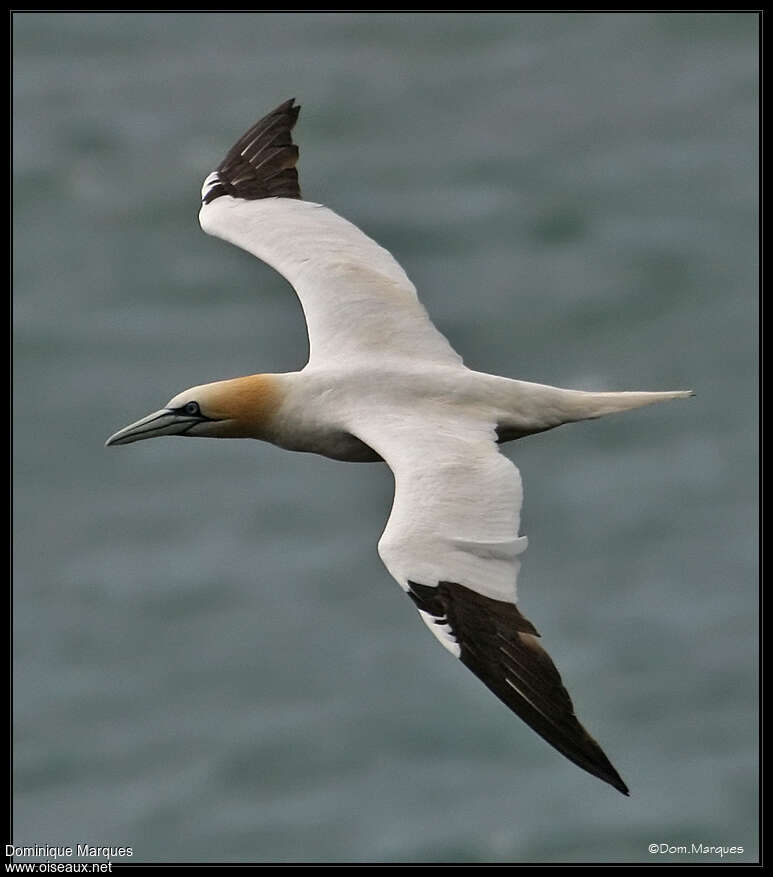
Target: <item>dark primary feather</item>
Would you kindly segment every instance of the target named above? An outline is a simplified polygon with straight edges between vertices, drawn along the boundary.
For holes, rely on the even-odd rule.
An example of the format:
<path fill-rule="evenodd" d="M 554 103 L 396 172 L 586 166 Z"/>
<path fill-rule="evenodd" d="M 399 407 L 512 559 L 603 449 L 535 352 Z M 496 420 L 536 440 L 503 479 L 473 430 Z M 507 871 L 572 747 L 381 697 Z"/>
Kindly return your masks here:
<path fill-rule="evenodd" d="M 216 170 L 217 178 L 202 199 L 205 205 L 223 194 L 250 200 L 272 197 L 301 198 L 296 165 L 299 155 L 298 147 L 292 142 L 291 132 L 297 120 L 300 109 L 292 99 L 283 103 L 252 126 L 231 149 Z"/>
<path fill-rule="evenodd" d="M 549 743 L 574 763 L 628 795 L 627 787 L 600 747 L 577 720 L 571 699 L 552 660 L 538 642 L 539 633 L 514 604 L 486 597 L 470 589 L 451 582 L 440 582 L 436 587 L 409 582 L 409 595 L 418 608 L 449 625 L 461 651 L 460 660 L 498 697 Z"/>

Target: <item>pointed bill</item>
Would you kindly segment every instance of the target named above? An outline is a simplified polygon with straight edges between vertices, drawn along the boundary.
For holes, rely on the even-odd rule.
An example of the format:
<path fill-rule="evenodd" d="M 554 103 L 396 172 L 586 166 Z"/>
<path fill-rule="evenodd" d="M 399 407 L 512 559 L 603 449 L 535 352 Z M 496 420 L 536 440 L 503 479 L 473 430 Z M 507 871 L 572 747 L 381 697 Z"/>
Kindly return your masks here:
<path fill-rule="evenodd" d="M 178 411 L 166 408 L 155 412 L 129 425 L 110 436 L 104 446 L 110 446 L 130 443 L 153 437 L 184 434 L 196 424 L 201 422 L 202 417 L 182 414 Z"/>

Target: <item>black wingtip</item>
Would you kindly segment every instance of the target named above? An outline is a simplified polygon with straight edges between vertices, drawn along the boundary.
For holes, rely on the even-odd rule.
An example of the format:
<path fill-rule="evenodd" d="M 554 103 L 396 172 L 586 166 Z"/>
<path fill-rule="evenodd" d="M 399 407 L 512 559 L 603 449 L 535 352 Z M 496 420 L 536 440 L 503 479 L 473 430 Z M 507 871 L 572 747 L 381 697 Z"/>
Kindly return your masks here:
<path fill-rule="evenodd" d="M 627 797 L 630 797 L 630 792 L 628 787 L 610 763 L 611 773 L 602 774 L 601 772 L 596 774 L 600 779 L 604 780 L 622 794 Z"/>
<path fill-rule="evenodd" d="M 551 658 L 539 643 L 536 629 L 521 613 L 514 603 L 493 599 L 454 582 L 441 581 L 435 586 L 428 586 L 409 581 L 409 595 L 419 609 L 447 625 L 460 650 L 459 658 L 497 697 L 560 753 L 587 772 L 612 786 L 626 796 L 630 795 L 628 788 L 599 745 L 577 719 L 571 699 Z"/>
<path fill-rule="evenodd" d="M 298 147 L 293 143 L 291 133 L 296 123 L 301 108 L 293 98 L 285 101 L 250 127 L 229 151 L 214 173 L 206 180 L 201 202 L 208 204 L 220 196 L 227 195 L 240 199 L 251 200 L 273 197 L 301 198 L 296 165 L 299 155 Z"/>

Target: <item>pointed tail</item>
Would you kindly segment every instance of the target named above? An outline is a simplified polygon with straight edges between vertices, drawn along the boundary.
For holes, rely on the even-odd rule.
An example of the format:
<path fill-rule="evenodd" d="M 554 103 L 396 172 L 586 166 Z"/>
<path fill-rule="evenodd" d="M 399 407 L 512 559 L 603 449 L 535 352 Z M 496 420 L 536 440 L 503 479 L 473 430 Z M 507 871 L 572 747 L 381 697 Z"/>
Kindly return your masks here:
<path fill-rule="evenodd" d="M 651 392 L 631 391 L 593 392 L 561 388 L 521 381 L 484 376 L 499 396 L 503 410 L 498 411 L 497 434 L 500 443 L 554 428 L 562 424 L 596 418 L 609 414 L 628 410 L 667 400 L 685 398 L 695 395 L 692 390 Z"/>
<path fill-rule="evenodd" d="M 572 397 L 566 400 L 569 411 L 574 415 L 572 420 L 580 420 L 596 418 L 607 414 L 620 412 L 641 407 L 663 401 L 690 397 L 695 395 L 693 390 L 679 390 L 677 391 L 649 392 L 640 391 L 598 392 L 572 391 Z"/>

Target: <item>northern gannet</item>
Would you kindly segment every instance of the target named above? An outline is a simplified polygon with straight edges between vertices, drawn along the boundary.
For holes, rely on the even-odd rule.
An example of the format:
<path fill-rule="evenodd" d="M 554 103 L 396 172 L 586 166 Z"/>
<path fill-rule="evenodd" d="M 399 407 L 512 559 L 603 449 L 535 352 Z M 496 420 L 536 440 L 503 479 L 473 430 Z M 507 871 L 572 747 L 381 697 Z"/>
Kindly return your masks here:
<path fill-rule="evenodd" d="M 519 533 L 522 486 L 518 468 L 499 451 L 498 444 L 574 422 L 691 395 L 692 391 L 646 392 L 586 392 L 515 380 L 470 370 L 431 321 L 407 275 L 389 252 L 327 207 L 301 199 L 296 166 L 299 153 L 290 136 L 300 110 L 292 98 L 261 119 L 242 136 L 202 186 L 199 220 L 203 231 L 242 248 L 272 266 L 295 288 L 306 318 L 310 349 L 308 363 L 300 372 L 250 375 L 193 387 L 174 396 L 163 408 L 116 432 L 105 443 L 114 446 L 165 435 L 260 439 L 285 448 L 352 462 L 386 462 L 395 477 L 394 503 L 377 551 L 388 570 L 406 592 L 432 634 L 514 712 L 568 759 L 627 795 L 627 787 L 602 750 L 576 718 L 572 701 L 551 658 L 539 643 L 537 629 L 520 613 L 516 600 L 516 580 L 527 539 Z"/>

